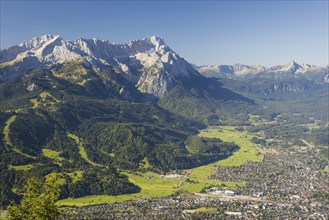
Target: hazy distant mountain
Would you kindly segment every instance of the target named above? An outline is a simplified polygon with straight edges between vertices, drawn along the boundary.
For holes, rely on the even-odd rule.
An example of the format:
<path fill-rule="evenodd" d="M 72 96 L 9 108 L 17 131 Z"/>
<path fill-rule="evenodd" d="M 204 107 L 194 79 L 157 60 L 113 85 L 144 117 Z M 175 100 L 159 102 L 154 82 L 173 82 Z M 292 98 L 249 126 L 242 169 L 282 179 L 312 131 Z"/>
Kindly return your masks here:
<path fill-rule="evenodd" d="M 85 39 L 79 38 L 72 41 L 67 41 L 56 35 L 44 35 L 22 43 L 4 50 L 0 50 L 0 80 L 4 80 L 18 76 L 32 69 L 50 66 L 57 64 L 64 64 L 84 61 L 92 65 L 93 69 L 98 72 L 107 71 L 111 68 L 117 74 L 134 84 L 142 93 L 146 93 L 161 97 L 168 93 L 177 84 L 181 83 L 184 78 L 192 76 L 199 76 L 199 73 L 187 62 L 167 46 L 162 38 L 154 36 L 132 41 L 122 44 L 113 44 L 109 42 L 96 39 Z"/>
<path fill-rule="evenodd" d="M 246 65 L 238 64 L 230 65 L 194 66 L 202 75 L 208 78 L 217 78 L 228 88 L 234 91 L 247 95 L 247 94 L 263 99 L 291 99 L 313 97 L 326 93 L 329 80 L 329 68 L 306 64 L 299 64 L 294 61 L 292 61 L 285 65 L 279 65 L 267 68 L 259 65 Z"/>
<path fill-rule="evenodd" d="M 311 79 L 315 79 L 319 81 L 323 81 L 328 82 L 328 67 L 322 67 L 313 65 L 305 64 L 299 64 L 294 61 L 292 61 L 285 65 L 279 65 L 267 68 L 267 67 L 259 65 L 245 65 L 241 64 L 227 65 L 211 65 L 195 66 L 196 69 L 203 75 L 210 78 L 214 77 L 215 78 L 267 78 L 278 79 L 297 78 L 301 77 Z"/>

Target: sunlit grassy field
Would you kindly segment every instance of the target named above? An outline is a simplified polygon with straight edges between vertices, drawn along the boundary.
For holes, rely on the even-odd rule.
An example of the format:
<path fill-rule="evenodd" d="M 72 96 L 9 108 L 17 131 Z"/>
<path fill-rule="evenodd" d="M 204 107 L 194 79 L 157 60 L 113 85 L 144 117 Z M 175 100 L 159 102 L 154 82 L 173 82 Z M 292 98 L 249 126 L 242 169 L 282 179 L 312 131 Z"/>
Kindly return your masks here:
<path fill-rule="evenodd" d="M 83 141 L 77 136 L 71 133 L 67 132 L 67 136 L 71 138 L 75 141 L 78 146 L 79 150 L 79 153 L 83 159 L 93 166 L 103 166 L 94 162 L 89 159 L 86 152 L 84 148 Z"/>
<path fill-rule="evenodd" d="M 5 216 L 4 210 L 0 210 L 0 220 L 4 220 L 7 219 Z"/>
<path fill-rule="evenodd" d="M 45 148 L 41 150 L 43 151 L 42 152 L 44 156 L 54 160 L 54 162 L 60 166 L 62 165 L 61 161 L 66 159 L 63 159 L 65 158 L 59 156 L 61 152 L 62 151 L 56 151 L 49 149 Z"/>
<path fill-rule="evenodd" d="M 141 187 L 141 192 L 133 194 L 125 195 L 112 196 L 102 195 L 88 196 L 74 199 L 72 198 L 65 199 L 58 202 L 58 205 L 63 206 L 80 206 L 96 204 L 109 203 L 119 202 L 141 198 L 161 197 L 168 196 L 172 194 L 178 190 L 178 186 L 180 181 L 181 180 L 177 178 L 173 179 L 161 177 L 161 175 L 152 172 L 140 173 L 132 173 L 124 172 L 124 174 L 128 176 L 129 180 L 133 183 Z"/>
<path fill-rule="evenodd" d="M 10 130 L 10 125 L 15 121 L 17 116 L 15 115 L 14 115 L 10 117 L 7 121 L 3 131 L 4 137 L 4 141 L 6 145 L 12 146 L 12 143 L 9 136 Z"/>
<path fill-rule="evenodd" d="M 240 166 L 248 161 L 261 162 L 263 159 L 263 152 L 255 144 L 250 141 L 253 136 L 248 134 L 243 133 L 235 130 L 235 127 L 227 126 L 223 126 L 210 129 L 202 130 L 199 134 L 199 136 L 211 138 L 218 138 L 225 142 L 232 142 L 238 145 L 240 148 L 239 150 L 233 153 L 233 155 L 226 159 L 218 161 L 218 162 L 211 164 L 194 168 L 189 176 L 190 182 L 185 182 L 182 189 L 192 192 L 199 192 L 206 187 L 224 184 L 228 187 L 233 188 L 244 185 L 244 183 L 226 182 L 221 182 L 207 179 L 211 174 L 215 173 L 217 166 Z"/>
<path fill-rule="evenodd" d="M 55 111 L 58 109 L 55 106 L 56 103 L 60 102 L 59 100 L 54 97 L 54 96 L 47 92 L 43 91 L 44 92 L 41 92 L 37 98 L 31 99 L 30 100 L 30 101 L 33 105 L 32 109 L 33 108 L 37 108 L 42 106 L 43 107 L 48 107 L 49 110 Z"/>
<path fill-rule="evenodd" d="M 4 144 L 8 146 L 12 147 L 12 150 L 24 156 L 35 159 L 35 157 L 24 153 L 20 151 L 20 150 L 13 146 L 9 136 L 10 132 L 10 125 L 15 121 L 17 116 L 15 114 L 8 119 L 6 123 L 3 131 L 4 139 Z"/>
<path fill-rule="evenodd" d="M 70 173 L 66 173 L 73 181 L 74 182 L 78 181 L 83 178 L 83 171 L 77 171 Z"/>
<path fill-rule="evenodd" d="M 15 166 L 9 165 L 9 167 L 7 168 L 11 169 L 23 171 L 26 171 L 31 169 L 35 167 L 33 164 L 28 164 L 24 165 L 19 165 Z"/>
<path fill-rule="evenodd" d="M 238 151 L 234 152 L 232 156 L 224 160 L 221 160 L 215 163 L 215 165 L 222 166 L 239 166 L 249 161 L 260 162 L 263 160 L 263 151 L 259 148 L 258 148 L 256 144 L 252 143 L 251 140 L 254 136 L 246 133 L 240 132 L 235 130 L 235 127 L 231 126 L 223 126 L 212 129 L 206 130 L 202 130 L 199 135 L 203 137 L 214 138 L 218 138 L 225 142 L 232 142 L 238 145 L 240 148 Z"/>

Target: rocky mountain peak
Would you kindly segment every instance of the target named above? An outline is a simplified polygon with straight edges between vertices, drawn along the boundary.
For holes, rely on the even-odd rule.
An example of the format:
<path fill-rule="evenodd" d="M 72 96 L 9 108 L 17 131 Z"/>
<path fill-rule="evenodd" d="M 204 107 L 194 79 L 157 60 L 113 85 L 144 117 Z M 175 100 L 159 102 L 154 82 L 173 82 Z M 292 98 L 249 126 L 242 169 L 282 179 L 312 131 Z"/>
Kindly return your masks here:
<path fill-rule="evenodd" d="M 83 60 L 88 63 L 97 71 L 108 71 L 112 68 L 118 75 L 131 83 L 143 93 L 147 93 L 159 97 L 166 95 L 177 84 L 182 84 L 182 80 L 191 76 L 200 76 L 198 72 L 187 62 L 167 46 L 163 38 L 156 36 L 152 36 L 119 44 L 101 40 L 96 38 L 90 39 L 78 38 L 71 41 L 64 40 L 58 35 L 44 35 L 39 37 L 35 37 L 29 41 L 25 41 L 19 45 L 0 51 L 0 63 L 3 65 L 0 73 L 0 80 L 4 80 L 18 76 L 33 69 L 38 68 L 50 67 L 56 64 L 65 64 Z"/>
<path fill-rule="evenodd" d="M 293 60 L 291 61 L 286 65 L 282 67 L 284 68 L 280 69 L 283 71 L 292 71 L 290 72 L 295 73 L 301 66 Z"/>
<path fill-rule="evenodd" d="M 45 44 L 48 44 L 58 39 L 60 39 L 62 38 L 58 35 L 54 35 L 46 34 L 46 35 L 35 37 L 30 40 L 22 42 L 19 46 L 21 47 L 25 47 L 29 49 L 35 48 L 34 49 L 41 47 Z"/>

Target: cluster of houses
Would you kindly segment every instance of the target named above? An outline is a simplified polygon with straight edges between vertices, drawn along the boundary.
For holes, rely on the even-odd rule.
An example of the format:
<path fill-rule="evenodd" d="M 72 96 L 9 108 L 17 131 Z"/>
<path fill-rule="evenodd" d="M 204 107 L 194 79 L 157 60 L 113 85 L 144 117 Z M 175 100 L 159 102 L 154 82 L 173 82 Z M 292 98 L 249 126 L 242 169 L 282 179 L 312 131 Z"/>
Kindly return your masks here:
<path fill-rule="evenodd" d="M 217 168 L 217 172 L 210 177 L 210 179 L 225 182 L 244 182 L 245 186 L 237 188 L 232 195 L 243 195 L 252 197 L 256 197 L 277 202 L 284 204 L 297 204 L 307 209 L 309 213 L 317 212 L 317 210 L 329 213 L 329 172 L 322 170 L 320 160 L 319 152 L 309 147 L 306 152 L 298 150 L 294 151 L 286 149 L 271 149 L 267 151 L 262 162 L 249 162 L 241 166 L 229 167 L 221 166 Z M 223 195 L 225 191 L 215 187 L 207 190 L 208 193 Z"/>
<path fill-rule="evenodd" d="M 235 196 L 231 196 L 231 199 L 224 200 L 220 197 L 208 197 L 197 195 L 182 195 L 176 196 L 160 198 L 141 199 L 133 201 L 128 201 L 121 203 L 108 204 L 91 206 L 84 207 L 66 210 L 63 214 L 60 219 L 139 219 L 143 220 L 156 219 L 306 219 L 310 216 L 310 219 L 328 219 L 328 213 L 313 209 L 311 212 L 306 208 L 297 204 L 281 203 L 261 201 L 254 201 L 250 200 L 246 201 L 241 200 Z"/>

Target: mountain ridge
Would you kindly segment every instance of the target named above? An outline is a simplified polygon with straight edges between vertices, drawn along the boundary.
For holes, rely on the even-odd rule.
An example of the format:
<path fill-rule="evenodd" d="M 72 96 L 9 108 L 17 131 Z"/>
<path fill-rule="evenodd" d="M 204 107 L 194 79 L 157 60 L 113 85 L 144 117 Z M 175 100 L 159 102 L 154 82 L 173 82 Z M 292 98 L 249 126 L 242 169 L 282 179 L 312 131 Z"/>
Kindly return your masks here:
<path fill-rule="evenodd" d="M 215 78 L 240 78 L 249 77 L 247 78 L 259 77 L 263 78 L 270 77 L 276 78 L 281 79 L 279 78 L 294 77 L 299 77 L 306 74 L 313 73 L 323 72 L 328 75 L 329 66 L 324 67 L 320 66 L 313 65 L 302 63 L 304 64 L 299 64 L 293 60 L 288 63 L 283 65 L 276 65 L 271 67 L 267 67 L 260 65 L 249 65 L 241 64 L 237 63 L 232 65 L 208 65 L 194 66 L 200 73 L 206 77 L 210 78 L 214 77 Z M 326 82 L 325 77 L 326 75 L 323 76 L 323 81 Z"/>
<path fill-rule="evenodd" d="M 156 36 L 152 36 L 130 41 L 126 43 L 111 43 L 107 40 L 77 38 L 73 40 L 64 40 L 60 35 L 43 35 L 9 48 L 0 51 L 0 82 L 17 77 L 35 69 L 48 68 L 57 77 L 69 79 L 73 82 L 83 86 L 86 82 L 90 82 L 96 77 L 107 88 L 111 87 L 111 91 L 127 100 L 137 100 L 140 94 L 144 94 L 143 100 L 152 100 L 165 97 L 178 85 L 187 88 L 191 81 L 197 81 L 201 83 L 203 77 L 207 78 L 230 79 L 246 81 L 248 79 L 267 79 L 268 88 L 262 93 L 267 94 L 278 91 L 277 88 L 282 88 L 282 92 L 291 91 L 301 91 L 308 87 L 311 83 L 315 89 L 319 83 L 323 88 L 323 83 L 329 83 L 329 68 L 306 64 L 299 64 L 293 60 L 286 64 L 267 67 L 260 65 L 246 65 L 237 63 L 232 65 L 207 65 L 199 66 L 191 64 L 181 57 L 166 44 L 163 38 Z M 214 89 L 207 93 L 217 93 Z M 215 86 L 218 90 L 221 86 Z M 294 83 L 295 79 L 300 81 Z"/>
<path fill-rule="evenodd" d="M 172 90 L 175 85 L 181 84 L 184 79 L 193 76 L 201 76 L 186 60 L 182 58 L 165 44 L 163 38 L 156 36 L 147 37 L 140 40 L 134 40 L 127 43 L 119 44 L 114 44 L 109 42 L 96 39 L 88 39 L 78 38 L 72 41 L 66 41 L 58 35 L 44 35 L 39 37 L 35 37 L 29 41 L 25 41 L 19 45 L 14 46 L 0 51 L 0 80 L 4 81 L 8 79 L 16 77 L 32 69 L 48 67 L 57 64 L 65 64 L 69 62 L 75 62 L 82 60 L 91 64 L 94 70 L 99 72 L 106 71 L 110 68 L 118 75 L 120 75 L 135 86 L 141 92 L 153 95 L 156 97 L 162 97 Z"/>
<path fill-rule="evenodd" d="M 247 65 L 238 63 L 231 65 L 222 64 L 218 65 L 203 65 L 199 66 L 189 63 L 172 50 L 165 42 L 163 38 L 158 36 L 151 36 L 140 39 L 128 41 L 127 43 L 111 43 L 107 40 L 100 40 L 96 38 L 89 39 L 79 38 L 72 40 L 65 40 L 58 35 L 46 35 L 35 37 L 18 45 L 16 45 L 0 51 L 0 67 L 7 67 L 0 72 L 0 80 L 17 76 L 17 71 L 23 72 L 28 70 L 27 66 L 31 69 L 39 67 L 49 66 L 60 63 L 75 62 L 81 60 L 85 60 L 91 63 L 97 70 L 104 70 L 104 66 L 115 66 L 117 72 L 122 74 L 127 80 L 135 84 L 143 92 L 153 94 L 158 97 L 162 97 L 169 92 L 175 83 L 179 83 L 178 77 L 188 77 L 200 73 L 206 77 L 225 78 L 248 77 L 272 77 L 276 78 L 297 77 L 306 73 L 321 72 L 328 73 L 329 66 L 324 67 L 306 64 L 299 64 L 293 60 L 287 64 L 268 67 L 261 65 Z M 160 69 L 165 69 L 167 64 L 176 65 L 177 69 L 168 74 L 166 70 L 156 78 L 150 79 L 149 74 L 143 74 L 141 69 L 148 70 L 153 68 Z M 154 91 L 154 81 L 161 81 L 158 85 L 164 84 L 165 90 Z M 328 81 L 328 74 L 322 77 L 324 82 Z M 199 72 L 193 71 L 193 68 Z"/>

